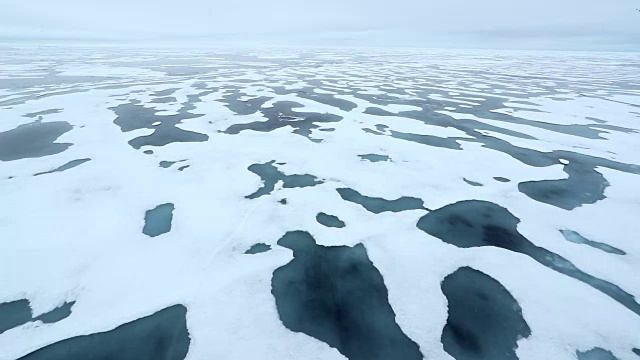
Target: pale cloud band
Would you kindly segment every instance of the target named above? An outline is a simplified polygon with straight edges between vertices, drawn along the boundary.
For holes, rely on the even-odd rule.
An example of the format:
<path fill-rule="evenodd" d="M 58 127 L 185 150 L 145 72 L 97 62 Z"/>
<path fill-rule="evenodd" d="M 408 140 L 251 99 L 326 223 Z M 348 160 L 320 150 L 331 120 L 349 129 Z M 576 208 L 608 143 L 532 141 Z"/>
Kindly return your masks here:
<path fill-rule="evenodd" d="M 215 44 L 314 45 L 441 47 L 475 47 L 610 50 L 640 51 L 640 0 L 617 0 L 613 2 L 598 0 L 546 0 L 530 1 L 494 0 L 475 1 L 457 0 L 440 1 L 422 0 L 329 0 L 321 1 L 279 0 L 209 1 L 199 0 L 138 0 L 85 1 L 77 0 L 32 0 L 28 1 L 0 0 L 0 41 L 14 40 L 46 40 L 172 43 L 186 42 Z"/>

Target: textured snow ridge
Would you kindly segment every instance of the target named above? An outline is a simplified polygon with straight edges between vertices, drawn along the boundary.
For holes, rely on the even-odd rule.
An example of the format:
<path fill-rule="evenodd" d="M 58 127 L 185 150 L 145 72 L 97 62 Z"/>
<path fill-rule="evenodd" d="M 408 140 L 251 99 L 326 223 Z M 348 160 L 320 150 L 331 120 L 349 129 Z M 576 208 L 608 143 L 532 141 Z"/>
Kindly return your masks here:
<path fill-rule="evenodd" d="M 408 359 L 639 359 L 640 337 L 640 95 L 640 54 L 395 50 L 271 49 L 267 50 L 82 48 L 4 48 L 0 52 L 0 360 L 49 359 L 81 360 L 89 352 L 106 360 L 297 359 L 403 360 Z"/>

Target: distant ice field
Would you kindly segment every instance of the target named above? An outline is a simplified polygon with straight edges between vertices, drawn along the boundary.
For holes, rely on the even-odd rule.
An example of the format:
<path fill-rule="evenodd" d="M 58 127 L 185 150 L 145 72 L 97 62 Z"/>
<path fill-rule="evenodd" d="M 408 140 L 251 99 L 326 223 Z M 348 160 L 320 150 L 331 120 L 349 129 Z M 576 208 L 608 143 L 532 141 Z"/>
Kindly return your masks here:
<path fill-rule="evenodd" d="M 603 359 L 640 360 L 640 54 L 596 53 L 341 49 L 183 49 L 91 47 L 2 47 L 0 57 L 0 360 L 85 360 L 89 355 L 102 360 L 296 359 L 403 360 Z"/>

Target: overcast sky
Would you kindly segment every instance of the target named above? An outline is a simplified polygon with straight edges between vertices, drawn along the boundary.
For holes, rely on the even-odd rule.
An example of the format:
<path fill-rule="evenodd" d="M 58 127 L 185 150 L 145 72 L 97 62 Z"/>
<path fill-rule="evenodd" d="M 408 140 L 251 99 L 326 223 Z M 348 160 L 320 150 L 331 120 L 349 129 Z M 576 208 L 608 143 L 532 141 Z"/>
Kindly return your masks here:
<path fill-rule="evenodd" d="M 640 0 L 343 0 L 232 0 L 224 2 L 208 0 L 0 0 L 0 40 L 33 40 L 42 42 L 53 40 L 113 42 L 118 41 L 181 43 L 186 42 L 219 44 L 312 45 L 439 47 L 518 48 L 627 50 L 640 51 L 640 5 Z"/>

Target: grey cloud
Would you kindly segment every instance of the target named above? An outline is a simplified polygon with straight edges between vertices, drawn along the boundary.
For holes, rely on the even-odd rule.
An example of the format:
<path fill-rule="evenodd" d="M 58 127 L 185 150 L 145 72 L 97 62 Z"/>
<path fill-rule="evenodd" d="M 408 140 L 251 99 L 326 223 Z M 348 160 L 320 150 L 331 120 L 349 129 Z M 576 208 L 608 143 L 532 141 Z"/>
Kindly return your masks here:
<path fill-rule="evenodd" d="M 279 45 L 333 45 L 484 47 L 525 47 L 589 49 L 640 50 L 638 39 L 640 32 L 640 0 L 618 0 L 611 2 L 600 0 L 547 0 L 529 1 L 497 0 L 472 1 L 464 0 L 337 0 L 311 1 L 297 0 L 245 1 L 181 0 L 116 0 L 104 1 L 56 0 L 32 0 L 28 1 L 0 0 L 0 39 L 49 39 L 160 42 L 188 41 L 209 43 L 226 42 L 249 42 Z"/>

